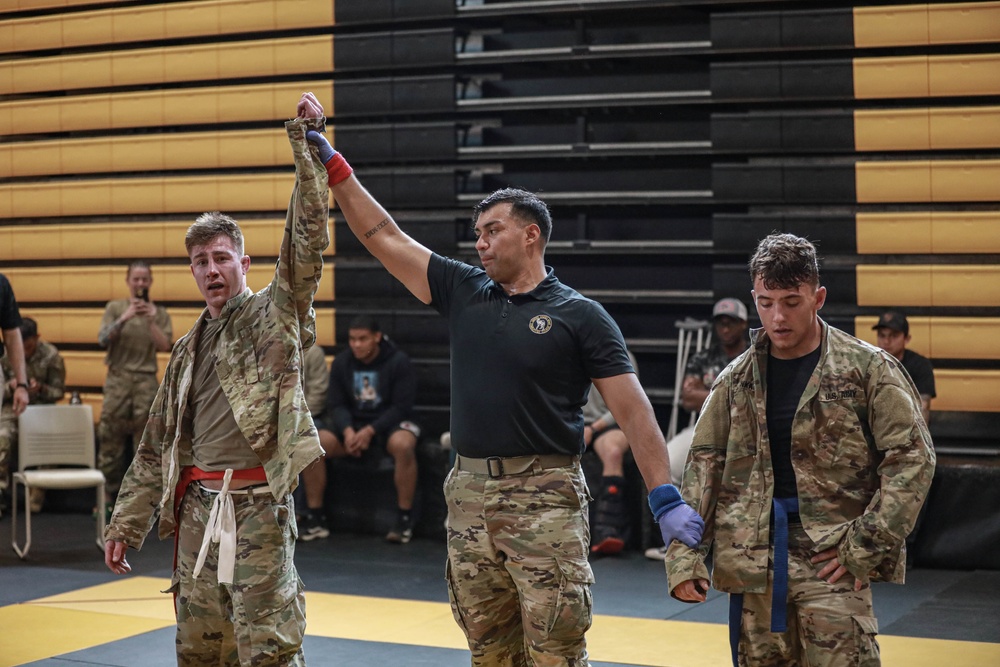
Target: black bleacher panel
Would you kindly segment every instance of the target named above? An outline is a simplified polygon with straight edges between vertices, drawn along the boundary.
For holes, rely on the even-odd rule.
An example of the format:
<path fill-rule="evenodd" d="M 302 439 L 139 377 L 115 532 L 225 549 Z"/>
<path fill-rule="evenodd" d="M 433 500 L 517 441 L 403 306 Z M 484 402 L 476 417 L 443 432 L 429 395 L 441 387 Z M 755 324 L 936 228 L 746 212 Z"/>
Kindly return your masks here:
<path fill-rule="evenodd" d="M 366 187 L 378 201 L 388 208 L 399 206 L 428 206 L 439 205 L 443 202 L 453 203 L 456 196 L 455 173 L 448 169 L 436 168 L 432 170 L 404 170 L 400 169 L 361 171 L 359 177 Z"/>
<path fill-rule="evenodd" d="M 365 125 L 345 125 L 336 127 L 335 142 L 336 148 L 347 156 L 354 165 L 369 162 L 451 160 L 456 157 L 457 130 L 455 122 L 432 123 Z"/>
<path fill-rule="evenodd" d="M 338 80 L 335 84 L 335 117 L 360 115 L 365 117 L 403 113 L 453 111 L 455 103 L 455 81 L 452 75 L 426 77 Z"/>
<path fill-rule="evenodd" d="M 854 46 L 854 18 L 851 8 L 824 10 L 746 12 L 713 14 L 711 18 L 711 40 L 714 48 L 722 50 L 778 50 L 784 48 L 815 48 L 820 47 L 849 48 Z"/>
<path fill-rule="evenodd" d="M 803 152 L 831 150 L 841 152 L 854 151 L 854 117 L 852 112 L 845 110 L 721 113 L 712 114 L 711 121 L 712 148 L 717 152 Z"/>
<path fill-rule="evenodd" d="M 337 36 L 334 51 L 335 71 L 349 71 L 353 69 L 373 70 L 414 66 L 442 66 L 454 62 L 454 50 L 455 34 L 452 28 L 428 30 L 351 34 Z"/>
<path fill-rule="evenodd" d="M 455 0 L 356 0 L 348 2 L 342 1 L 335 4 L 335 25 L 342 25 L 356 23 L 374 23 L 401 20 L 450 17 L 455 14 Z"/>
<path fill-rule="evenodd" d="M 613 199 L 622 194 L 639 193 L 677 192 L 680 199 L 702 197 L 708 191 L 710 183 L 710 173 L 701 160 L 692 158 L 685 160 L 687 167 L 647 169 L 638 169 L 612 165 L 600 165 L 600 169 L 583 169 L 557 168 L 546 171 L 511 170 L 501 174 L 488 174 L 484 176 L 483 187 L 486 192 L 505 187 L 521 187 L 537 191 L 544 197 L 546 192 L 580 192 L 592 197 L 596 192 Z"/>
<path fill-rule="evenodd" d="M 609 295 L 602 299 L 618 299 L 627 301 L 633 298 L 632 292 L 647 290 L 684 290 L 710 289 L 712 282 L 712 269 L 710 259 L 697 265 L 689 261 L 667 262 L 660 256 L 635 256 L 596 258 L 562 256 L 548 259 L 560 280 L 586 294 L 587 290 L 621 291 L 621 295 Z"/>
<path fill-rule="evenodd" d="M 849 59 L 813 61 L 711 63 L 710 72 L 712 98 L 717 101 L 796 99 L 852 99 L 854 95 L 853 64 Z"/>
<path fill-rule="evenodd" d="M 767 161 L 762 163 L 734 164 L 714 164 L 712 170 L 712 191 L 716 201 L 755 203 L 853 203 L 856 199 L 856 185 L 853 164 L 835 164 L 821 161 L 786 164 Z"/>
<path fill-rule="evenodd" d="M 717 252 L 744 253 L 749 257 L 760 240 L 773 232 L 785 232 L 802 236 L 814 242 L 822 256 L 833 254 L 852 254 L 856 252 L 855 225 L 854 216 L 849 214 L 837 215 L 818 213 L 814 216 L 787 214 L 714 214 L 712 219 L 714 247 Z"/>

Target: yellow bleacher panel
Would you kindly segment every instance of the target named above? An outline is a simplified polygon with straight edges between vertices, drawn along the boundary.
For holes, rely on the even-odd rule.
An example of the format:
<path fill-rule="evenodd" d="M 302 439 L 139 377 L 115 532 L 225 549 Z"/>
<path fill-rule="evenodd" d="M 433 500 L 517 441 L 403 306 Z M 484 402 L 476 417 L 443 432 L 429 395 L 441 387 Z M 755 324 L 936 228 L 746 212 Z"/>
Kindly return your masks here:
<path fill-rule="evenodd" d="M 58 346 L 68 343 L 77 344 L 96 344 L 101 322 L 105 308 L 21 308 L 22 315 L 36 320 L 42 338 Z M 169 307 L 168 311 L 171 317 L 173 330 L 173 339 L 176 340 L 189 331 L 203 311 L 203 307 Z M 320 345 L 333 346 L 335 334 L 335 310 L 329 307 L 316 308 L 317 334 Z M 121 283 L 118 298 L 125 298 L 126 292 L 124 278 Z M 156 299 L 158 294 L 152 290 L 152 296 Z M 153 290 L 157 287 L 154 273 L 154 283 Z"/>
<path fill-rule="evenodd" d="M 1000 54 L 971 54 L 952 56 L 918 56 L 875 58 L 855 58 L 853 66 L 855 97 L 859 99 L 940 97 L 945 96 L 974 96 L 995 95 L 1000 93 Z"/>
<path fill-rule="evenodd" d="M 286 209 L 294 180 L 293 174 L 252 174 L 224 176 L 161 177 L 50 181 L 27 183 L 23 182 L 0 184 L 0 202 L 5 195 L 11 200 L 8 217 L 37 217 L 131 215 L 198 212 L 212 210 L 233 211 L 282 211 Z"/>
<path fill-rule="evenodd" d="M 953 108 L 856 110 L 854 114 L 855 136 L 855 146 L 858 151 L 937 150 L 951 149 L 1000 148 L 1000 107 L 959 107 Z"/>
<path fill-rule="evenodd" d="M 854 39 L 856 48 L 862 48 L 927 44 L 929 34 L 927 5 L 907 5 L 890 7 L 857 7 L 853 9 Z"/>
<path fill-rule="evenodd" d="M 103 387 L 107 369 L 104 363 L 105 352 L 101 351 L 80 351 L 70 350 L 61 352 L 65 362 L 66 370 L 66 386 L 78 386 L 99 388 Z M 157 377 L 162 379 L 163 372 L 169 359 L 169 353 L 157 353 Z"/>
<path fill-rule="evenodd" d="M 95 425 L 99 423 L 103 404 L 103 394 L 91 392 L 80 392 L 80 398 L 82 403 L 91 406 Z M 68 404 L 71 398 L 71 392 L 67 391 L 63 398 L 58 404 Z"/>
<path fill-rule="evenodd" d="M 976 96 L 1000 94 L 1000 54 L 985 54 L 981 55 L 935 56 L 928 58 L 929 96 Z"/>
<path fill-rule="evenodd" d="M 973 359 L 977 360 L 1000 359 L 1000 318 L 943 317 L 939 316 L 914 316 L 907 318 L 910 325 L 910 333 L 912 340 L 907 346 L 929 358 L 946 359 Z M 860 316 L 855 318 L 855 336 L 874 345 L 877 343 L 877 334 L 872 328 L 878 320 L 877 316 Z"/>
<path fill-rule="evenodd" d="M 856 217 L 857 250 L 859 254 L 927 254 L 1000 253 L 1000 211 L 984 211 L 966 212 L 937 211 L 929 212 L 858 213 Z"/>
<path fill-rule="evenodd" d="M 854 7 L 854 26 L 855 46 L 860 48 L 941 44 L 986 43 L 1000 40 L 1000 2 L 962 2 L 964 3 L 919 4 L 889 7 Z"/>
<path fill-rule="evenodd" d="M 0 36 L 6 30 L 9 38 L 0 41 L 0 53 L 161 40 L 171 38 L 195 37 L 234 34 L 242 32 L 266 32 L 285 29 L 333 26 L 333 3 L 310 0 L 201 0 L 197 2 L 172 3 L 144 6 L 129 6 L 10 20 L 0 28 Z"/>
<path fill-rule="evenodd" d="M 988 265 L 858 265 L 856 269 L 858 305 L 890 307 L 901 306 L 926 306 L 949 307 L 958 306 L 993 307 L 1000 306 L 1000 267 Z"/>
<path fill-rule="evenodd" d="M 303 91 L 312 90 L 329 111 L 333 109 L 333 84 L 331 80 L 319 81 L 310 81 L 133 92 L 110 94 L 102 94 L 0 102 L 0 135 L 46 134 L 54 131 L 65 132 L 142 127 L 147 128 L 196 124 L 265 121 L 283 121 L 293 115 L 296 102 Z M 0 81 L 5 72 L 0 69 Z"/>
<path fill-rule="evenodd" d="M 915 150 L 926 150 L 930 148 L 930 121 L 928 109 L 865 110 L 859 109 L 854 112 L 855 146 L 858 151 Z"/>
<path fill-rule="evenodd" d="M 11 167 L 10 175 L 15 177 L 139 171 L 154 171 L 291 165 L 293 162 L 286 135 L 278 128 L 262 130 L 219 132 L 170 133 L 45 141 L 15 142 L 0 145 L 0 159 L 9 159 Z"/>
<path fill-rule="evenodd" d="M 984 202 L 1000 200 L 1000 160 L 949 160 L 931 162 L 931 194 L 933 202 Z"/>
<path fill-rule="evenodd" d="M 986 107 L 936 108 L 930 109 L 930 149 L 990 148 L 1000 148 L 1000 107 Z"/>
<path fill-rule="evenodd" d="M 996 400 L 1000 393 L 1000 371 L 984 370 L 971 370 L 941 369 L 935 371 L 935 380 L 937 395 L 932 404 L 933 410 L 948 411 L 964 411 L 995 412 L 1000 411 L 1000 400 Z"/>
<path fill-rule="evenodd" d="M 857 300 L 859 306 L 880 306 L 884 307 L 921 306 L 931 305 L 932 285 L 931 272 L 928 266 L 908 266 L 858 265 L 856 269 Z"/>
<path fill-rule="evenodd" d="M 0 61 L 0 72 L 9 72 L 8 76 L 0 76 L 0 80 L 9 81 L 9 86 L 0 88 L 0 94 L 22 94 L 39 92 L 144 85 L 258 76 L 279 76 L 296 74 L 304 69 L 333 71 L 332 38 L 328 35 L 137 49 L 40 58 Z"/>
<path fill-rule="evenodd" d="M 0 259 L 11 258 L 23 260 L 112 259 L 130 260 L 137 257 L 152 258 L 186 258 L 183 237 L 196 216 L 192 215 L 189 220 L 162 221 L 157 220 L 122 223 L 90 223 L 43 225 L 23 225 L 0 227 Z M 252 256 L 276 256 L 284 233 L 285 221 L 283 217 L 241 220 L 237 217 L 244 234 L 245 252 Z M 324 254 L 332 257 L 334 250 L 331 238 L 331 245 Z"/>
<path fill-rule="evenodd" d="M 972 306 L 995 307 L 1000 306 L 1000 266 L 978 265 L 935 265 L 931 267 L 932 273 L 932 301 L 930 305 L 939 307 L 958 306 Z"/>
<path fill-rule="evenodd" d="M 858 162 L 856 166 L 856 193 L 858 203 L 925 202 L 962 202 L 995 201 L 1000 197 L 997 185 L 1000 180 L 1000 160 L 949 160 L 927 161 L 912 161 Z"/>
<path fill-rule="evenodd" d="M 931 161 L 920 161 L 898 162 L 856 162 L 856 197 L 858 203 L 897 202 L 932 202 L 931 175 Z"/>
<path fill-rule="evenodd" d="M 975 212 L 932 212 L 932 253 L 1000 253 L 1000 211 Z"/>
<path fill-rule="evenodd" d="M 857 250 L 859 254 L 923 254 L 932 252 L 932 221 L 930 212 L 918 213 L 857 213 L 856 218 L 856 234 Z"/>
<path fill-rule="evenodd" d="M 127 292 L 124 280 L 124 266 L 73 266 L 69 267 L 13 267 L 3 270 L 13 286 L 19 302 L 29 303 L 104 302 L 117 298 L 124 298 Z M 190 301 L 203 304 L 203 299 L 193 278 L 188 264 L 153 266 L 154 284 L 150 291 L 155 301 Z M 248 286 L 255 291 L 267 286 L 274 277 L 274 264 L 270 259 L 252 263 L 247 275 Z M 323 274 L 316 297 L 319 301 L 333 301 L 335 292 L 332 263 Z"/>
<path fill-rule="evenodd" d="M 983 43 L 1000 41 L 1000 2 L 965 2 L 948 4 L 929 4 L 928 11 L 929 43 L 936 44 Z"/>
<path fill-rule="evenodd" d="M 0 14 L 9 12 L 56 8 L 61 7 L 70 7 L 94 4 L 94 0 L 6 0 L 0 7 Z M 121 2 L 126 0 L 111 0 Z"/>
<path fill-rule="evenodd" d="M 929 78 L 927 56 L 910 57 L 862 58 L 855 58 L 853 62 L 853 76 L 855 96 L 856 99 L 926 97 L 929 92 Z"/>

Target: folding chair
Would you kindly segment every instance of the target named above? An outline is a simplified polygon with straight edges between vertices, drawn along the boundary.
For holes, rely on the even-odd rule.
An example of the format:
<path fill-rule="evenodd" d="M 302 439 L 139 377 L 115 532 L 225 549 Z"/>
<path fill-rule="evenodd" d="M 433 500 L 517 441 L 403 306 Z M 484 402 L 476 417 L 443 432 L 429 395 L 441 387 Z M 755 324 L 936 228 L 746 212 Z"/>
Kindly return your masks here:
<path fill-rule="evenodd" d="M 685 320 L 674 322 L 678 332 L 678 343 L 677 362 L 675 372 L 675 381 L 670 420 L 666 437 L 668 441 L 677 435 L 679 413 L 681 402 L 681 392 L 688 360 L 691 354 L 697 353 L 704 349 L 710 344 L 712 329 L 711 322 L 686 318 Z M 696 418 L 696 413 L 692 412 L 689 425 L 693 425 Z"/>
<path fill-rule="evenodd" d="M 104 550 L 105 506 L 105 477 L 95 466 L 95 441 L 92 408 L 88 405 L 40 405 L 28 407 L 20 416 L 18 430 L 19 461 L 18 472 L 13 473 L 12 514 L 12 547 L 19 557 L 25 560 L 31 545 L 31 516 L 29 499 L 31 488 L 56 489 L 97 488 L 97 546 Z M 18 505 L 18 484 L 25 486 L 25 542 L 23 548 L 17 543 Z M 32 469 L 40 466 L 78 466 L 74 467 L 47 467 L 43 469 Z"/>

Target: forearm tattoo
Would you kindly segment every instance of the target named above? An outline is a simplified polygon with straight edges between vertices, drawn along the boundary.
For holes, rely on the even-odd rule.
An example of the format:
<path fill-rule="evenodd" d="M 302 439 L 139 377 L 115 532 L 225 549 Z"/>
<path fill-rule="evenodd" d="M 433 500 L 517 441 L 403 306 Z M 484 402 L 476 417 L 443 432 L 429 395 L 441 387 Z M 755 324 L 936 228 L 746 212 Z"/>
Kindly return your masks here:
<path fill-rule="evenodd" d="M 376 234 L 377 232 L 390 223 L 390 218 L 385 218 L 375 226 L 365 233 L 365 237 L 366 239 L 370 238 Z"/>

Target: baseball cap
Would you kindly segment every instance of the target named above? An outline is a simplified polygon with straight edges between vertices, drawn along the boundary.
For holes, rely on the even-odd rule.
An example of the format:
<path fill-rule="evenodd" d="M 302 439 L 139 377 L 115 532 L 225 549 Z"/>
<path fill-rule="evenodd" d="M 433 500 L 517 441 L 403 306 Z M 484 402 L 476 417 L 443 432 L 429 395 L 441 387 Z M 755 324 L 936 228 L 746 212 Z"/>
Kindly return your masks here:
<path fill-rule="evenodd" d="M 909 335 L 909 328 L 908 321 L 905 315 L 897 311 L 888 311 L 882 314 L 878 322 L 872 329 L 875 330 L 882 328 L 887 328 L 904 333 L 904 335 Z"/>
<path fill-rule="evenodd" d="M 713 318 L 724 315 L 729 316 L 742 321 L 748 321 L 748 313 L 747 308 L 740 300 L 733 298 L 724 298 L 715 303 L 712 313 Z"/>

